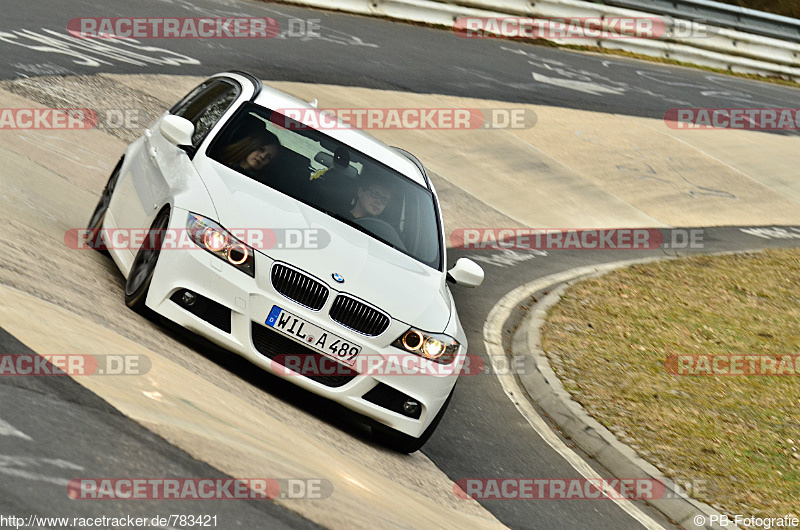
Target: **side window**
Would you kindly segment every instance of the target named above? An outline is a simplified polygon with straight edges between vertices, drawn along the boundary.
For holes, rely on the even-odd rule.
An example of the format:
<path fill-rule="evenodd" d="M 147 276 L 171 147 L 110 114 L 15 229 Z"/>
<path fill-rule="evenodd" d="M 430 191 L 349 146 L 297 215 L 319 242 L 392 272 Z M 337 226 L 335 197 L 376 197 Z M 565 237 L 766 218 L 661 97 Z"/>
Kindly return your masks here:
<path fill-rule="evenodd" d="M 172 109 L 171 113 L 185 118 L 192 122 L 196 128 L 192 138 L 192 143 L 194 147 L 198 146 L 206 135 L 240 94 L 240 88 L 236 84 L 220 79 L 215 79 L 202 84 L 196 88 Z"/>

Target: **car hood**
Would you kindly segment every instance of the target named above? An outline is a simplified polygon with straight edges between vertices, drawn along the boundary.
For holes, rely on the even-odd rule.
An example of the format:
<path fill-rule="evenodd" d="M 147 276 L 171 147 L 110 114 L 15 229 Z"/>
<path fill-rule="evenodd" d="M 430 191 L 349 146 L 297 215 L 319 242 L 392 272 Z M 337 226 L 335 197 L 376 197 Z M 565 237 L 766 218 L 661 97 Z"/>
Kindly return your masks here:
<path fill-rule="evenodd" d="M 431 268 L 352 227 L 265 185 L 220 165 L 215 165 L 200 172 L 213 202 L 221 225 L 234 233 L 238 231 L 264 234 L 264 244 L 257 250 L 272 259 L 285 262 L 306 271 L 324 282 L 334 291 L 349 293 L 374 305 L 386 312 L 393 318 L 427 331 L 440 332 L 446 328 L 451 314 L 451 300 L 442 273 Z M 266 270 L 259 267 L 259 283 L 268 282 Z M 331 278 L 335 272 L 345 279 L 340 285 Z"/>

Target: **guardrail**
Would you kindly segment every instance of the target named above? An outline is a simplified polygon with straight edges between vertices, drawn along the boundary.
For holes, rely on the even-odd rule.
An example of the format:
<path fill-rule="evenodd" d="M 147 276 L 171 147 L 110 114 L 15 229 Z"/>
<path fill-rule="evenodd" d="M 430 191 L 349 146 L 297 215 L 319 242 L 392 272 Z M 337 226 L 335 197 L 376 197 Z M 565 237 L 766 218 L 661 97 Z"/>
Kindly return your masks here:
<path fill-rule="evenodd" d="M 327 9 L 336 9 L 354 13 L 453 27 L 459 17 L 499 17 L 518 16 L 536 18 L 576 19 L 581 18 L 606 19 L 616 17 L 629 17 L 634 18 L 658 16 L 663 20 L 666 31 L 661 38 L 587 39 L 552 40 L 558 43 L 617 49 L 737 72 L 783 77 L 800 82 L 800 43 L 754 34 L 717 26 L 699 24 L 688 19 L 577 0 L 455 0 L 455 4 L 443 0 L 284 0 L 291 3 Z M 667 0 L 672 2 L 703 1 L 699 0 Z M 652 0 L 619 0 L 634 2 L 644 2 Z"/>
<path fill-rule="evenodd" d="M 596 0 L 594 2 L 612 6 L 622 7 L 706 23 L 713 21 L 714 25 L 747 33 L 800 43 L 800 19 L 793 18 L 722 3 L 705 0 Z"/>

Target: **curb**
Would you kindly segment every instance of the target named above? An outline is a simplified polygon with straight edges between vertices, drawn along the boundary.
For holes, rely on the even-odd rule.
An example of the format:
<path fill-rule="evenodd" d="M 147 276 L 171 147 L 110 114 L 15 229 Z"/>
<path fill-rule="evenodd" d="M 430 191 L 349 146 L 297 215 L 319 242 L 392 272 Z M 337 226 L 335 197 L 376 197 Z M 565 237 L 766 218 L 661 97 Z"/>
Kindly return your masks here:
<path fill-rule="evenodd" d="M 524 375 L 516 374 L 531 401 L 545 411 L 570 439 L 586 453 L 605 467 L 617 478 L 644 478 L 657 480 L 664 484 L 666 492 L 663 498 L 646 501 L 651 505 L 685 529 L 729 529 L 738 527 L 707 524 L 711 516 L 723 515 L 708 504 L 692 499 L 681 487 L 665 476 L 654 466 L 637 455 L 632 448 L 618 440 L 615 435 L 588 414 L 584 408 L 572 399 L 551 367 L 546 355 L 540 347 L 541 330 L 548 310 L 558 302 L 568 287 L 578 281 L 601 276 L 623 267 L 675 258 L 669 257 L 621 261 L 599 266 L 578 268 L 544 278 L 526 285 L 527 289 L 514 291 L 514 306 L 539 291 L 544 291 L 548 294 L 536 303 L 522 320 L 513 336 L 510 354 L 534 361 L 524 366 L 534 366 L 535 370 Z"/>

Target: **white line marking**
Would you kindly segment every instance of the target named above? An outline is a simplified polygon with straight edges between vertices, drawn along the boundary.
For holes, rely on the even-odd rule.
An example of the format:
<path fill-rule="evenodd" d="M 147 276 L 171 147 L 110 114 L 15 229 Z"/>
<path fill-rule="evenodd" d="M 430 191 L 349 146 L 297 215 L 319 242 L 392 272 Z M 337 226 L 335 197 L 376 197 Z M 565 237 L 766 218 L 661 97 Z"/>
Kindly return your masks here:
<path fill-rule="evenodd" d="M 28 441 L 32 441 L 32 438 L 17 429 L 8 423 L 1 419 L 0 420 L 0 436 L 14 436 L 19 437 Z"/>
<path fill-rule="evenodd" d="M 69 486 L 70 480 L 63 478 L 53 477 L 37 473 L 25 471 L 23 470 L 0 467 L 0 474 L 41 482 L 49 483 L 61 486 Z"/>
<path fill-rule="evenodd" d="M 551 275 L 525 284 L 508 293 L 491 309 L 484 326 L 484 342 L 487 354 L 492 362 L 495 374 L 501 374 L 504 367 L 498 366 L 499 358 L 507 358 L 502 346 L 502 326 L 518 303 L 531 293 L 538 291 L 552 284 L 572 279 L 578 274 L 597 272 L 601 267 L 591 266 Z M 516 396 L 525 396 L 526 392 L 517 382 L 516 378 L 511 377 L 497 376 L 504 391 L 517 409 L 540 437 L 558 453 L 576 470 L 587 479 L 599 478 L 597 472 L 576 453 L 564 444 L 539 415 L 530 403 L 527 398 L 521 400 Z M 642 511 L 629 500 L 607 497 L 623 510 L 649 530 L 664 530 L 662 526 Z"/>
<path fill-rule="evenodd" d="M 626 89 L 602 85 L 598 83 L 551 77 L 533 72 L 532 75 L 534 80 L 538 82 L 558 87 L 559 88 L 565 88 L 595 95 L 602 95 L 606 94 L 615 95 L 623 95 Z"/>
<path fill-rule="evenodd" d="M 52 476 L 27 469 L 28 468 L 47 466 L 53 466 L 62 469 L 77 471 L 81 471 L 85 468 L 77 464 L 61 459 L 42 458 L 13 455 L 0 454 L 0 475 L 4 475 L 36 481 L 49 483 L 64 486 L 68 485 L 70 481 L 65 478 Z"/>

